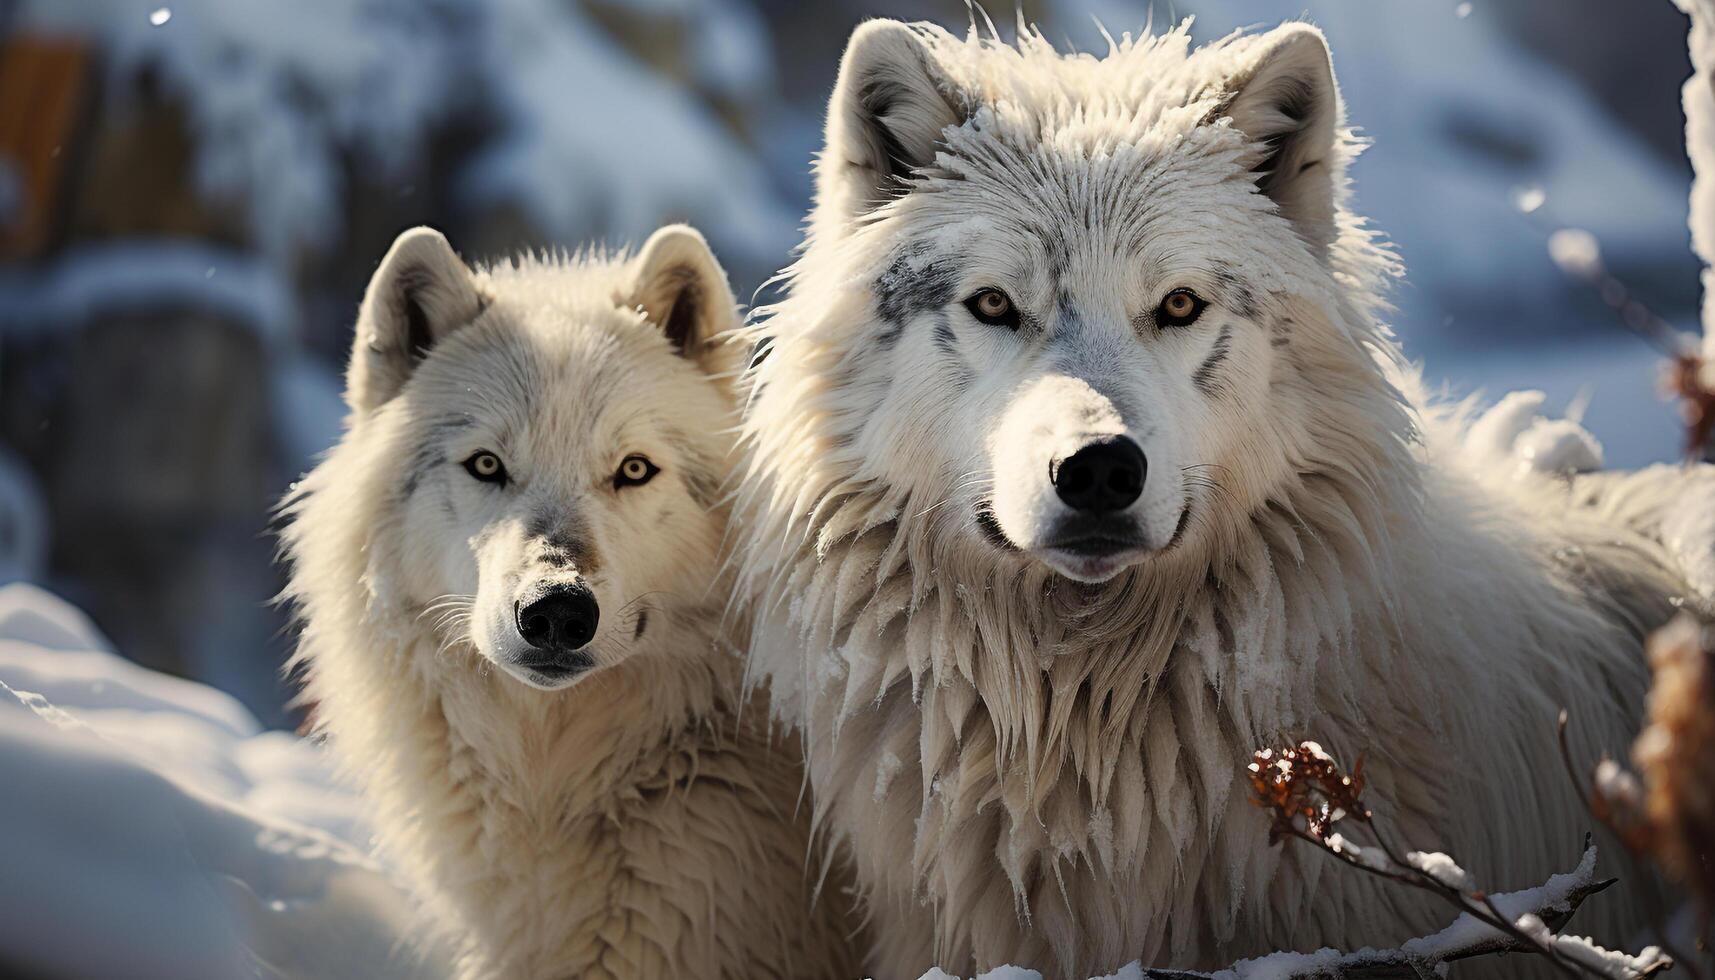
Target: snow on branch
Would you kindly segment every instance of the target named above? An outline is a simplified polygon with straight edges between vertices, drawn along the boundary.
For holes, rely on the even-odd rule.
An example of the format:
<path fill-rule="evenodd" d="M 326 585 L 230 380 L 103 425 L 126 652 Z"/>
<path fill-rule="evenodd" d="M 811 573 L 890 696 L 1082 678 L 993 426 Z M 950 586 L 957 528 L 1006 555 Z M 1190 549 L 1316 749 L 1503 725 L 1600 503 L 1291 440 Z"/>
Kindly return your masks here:
<path fill-rule="evenodd" d="M 1672 963 L 1652 947 L 1635 956 L 1607 951 L 1581 938 L 1555 934 L 1585 900 L 1613 883 L 1593 877 L 1596 848 L 1590 845 L 1575 870 L 1554 876 L 1537 888 L 1492 895 L 1480 900 L 1468 897 L 1473 906 L 1442 931 L 1387 950 L 1363 949 L 1347 953 L 1327 948 L 1310 953 L 1280 952 L 1240 962 L 1214 973 L 1148 969 L 1130 975 L 1142 980 L 1306 980 L 1415 977 L 1435 978 L 1441 965 L 1478 956 L 1506 953 L 1539 953 L 1548 947 L 1560 959 L 1589 965 L 1593 976 L 1623 978 L 1650 976 Z M 1496 927 L 1484 920 L 1490 905 L 1508 918 L 1520 936 Z M 1127 980 L 1129 974 L 1122 972 L 1116 980 Z"/>
<path fill-rule="evenodd" d="M 1258 750 L 1248 768 L 1255 804 L 1271 813 L 1270 842 L 1304 840 L 1352 869 L 1439 896 L 1459 913 L 1454 922 L 1441 931 L 1386 950 L 1283 952 L 1240 962 L 1214 973 L 1145 969 L 1119 974 L 1116 980 L 1290 980 L 1302 978 L 1438 977 L 1445 964 L 1478 956 L 1506 953 L 1542 955 L 1565 976 L 1630 980 L 1670 970 L 1674 960 L 1653 946 L 1635 955 L 1603 949 L 1585 938 L 1559 934 L 1584 901 L 1615 883 L 1595 878 L 1596 848 L 1588 842 L 1577 867 L 1529 890 L 1488 895 L 1475 888 L 1470 876 L 1448 855 L 1402 850 L 1393 844 L 1363 801 L 1362 760 L 1348 773 L 1316 743 L 1307 741 L 1281 750 Z M 1368 842 L 1359 843 L 1334 829 L 1347 820 L 1360 827 Z"/>

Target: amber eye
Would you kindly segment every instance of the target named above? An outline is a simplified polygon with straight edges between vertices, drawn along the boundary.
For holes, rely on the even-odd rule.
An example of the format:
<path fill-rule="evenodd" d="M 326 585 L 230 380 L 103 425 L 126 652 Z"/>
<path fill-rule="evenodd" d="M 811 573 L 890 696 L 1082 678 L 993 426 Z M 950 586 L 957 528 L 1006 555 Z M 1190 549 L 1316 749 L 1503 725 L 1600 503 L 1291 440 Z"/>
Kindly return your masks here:
<path fill-rule="evenodd" d="M 614 476 L 614 488 L 640 485 L 648 482 L 660 470 L 646 456 L 632 454 L 623 460 Z"/>
<path fill-rule="evenodd" d="M 974 294 L 965 301 L 965 305 L 975 318 L 986 324 L 1016 328 L 1019 323 L 1019 314 L 1010 297 L 1001 290 L 994 288 L 986 288 Z"/>
<path fill-rule="evenodd" d="M 508 475 L 502 461 L 493 453 L 485 450 L 476 452 L 463 463 L 464 467 L 471 476 L 479 481 L 504 485 L 508 480 Z"/>
<path fill-rule="evenodd" d="M 1170 292 L 1161 302 L 1157 309 L 1157 324 L 1163 326 L 1185 326 L 1195 321 L 1206 306 L 1206 302 L 1189 290 L 1181 288 Z"/>

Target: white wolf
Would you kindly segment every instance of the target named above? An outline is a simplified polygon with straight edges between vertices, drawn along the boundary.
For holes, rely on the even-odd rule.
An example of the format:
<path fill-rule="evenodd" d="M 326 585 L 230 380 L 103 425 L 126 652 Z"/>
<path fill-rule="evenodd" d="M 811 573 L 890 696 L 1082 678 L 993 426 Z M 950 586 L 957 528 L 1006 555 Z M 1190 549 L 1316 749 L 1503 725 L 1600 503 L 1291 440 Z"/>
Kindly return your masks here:
<path fill-rule="evenodd" d="M 1611 481 L 1575 500 L 1562 478 L 1502 476 L 1464 452 L 1462 413 L 1429 410 L 1379 315 L 1381 287 L 1397 263 L 1344 207 L 1350 137 L 1322 35 L 1299 23 L 1192 49 L 1186 29 L 1112 44 L 1104 56 L 1062 55 L 1029 30 L 1015 43 L 878 20 L 852 35 L 832 98 L 807 239 L 782 299 L 760 320 L 735 518 L 740 585 L 757 615 L 752 676 L 771 678 L 775 709 L 804 729 L 818 820 L 850 850 L 877 935 L 870 966 L 885 978 L 1017 963 L 1080 978 L 1130 961 L 1205 968 L 1270 949 L 1391 943 L 1447 920 L 1436 900 L 1332 867 L 1326 855 L 1268 847 L 1265 816 L 1247 803 L 1242 770 L 1254 747 L 1307 735 L 1365 764 L 1376 808 L 1398 839 L 1454 852 L 1488 889 L 1533 884 L 1576 860 L 1589 819 L 1556 755 L 1555 714 L 1567 706 L 1580 758 L 1628 744 L 1647 678 L 1639 642 L 1682 588 L 1655 523 L 1679 471 Z M 1637 891 L 1580 914 L 1583 926 L 1639 921 Z"/>
<path fill-rule="evenodd" d="M 429 911 L 461 947 L 460 973 L 488 977 L 845 977 L 849 944 L 830 895 L 815 904 L 805 866 L 809 820 L 796 817 L 802 769 L 771 739 L 764 705 L 740 711 L 741 659 L 714 634 L 729 592 L 719 586 L 717 554 L 726 523 L 716 492 L 729 468 L 736 414 L 713 333 L 736 323 L 736 309 L 722 272 L 697 232 L 679 225 L 658 231 L 635 258 L 526 259 L 473 272 L 431 229 L 403 233 L 376 271 L 361 309 L 348 378 L 347 434 L 287 502 L 291 587 L 303 624 L 298 660 L 318 726 L 373 800 L 379 842 L 421 890 Z"/>

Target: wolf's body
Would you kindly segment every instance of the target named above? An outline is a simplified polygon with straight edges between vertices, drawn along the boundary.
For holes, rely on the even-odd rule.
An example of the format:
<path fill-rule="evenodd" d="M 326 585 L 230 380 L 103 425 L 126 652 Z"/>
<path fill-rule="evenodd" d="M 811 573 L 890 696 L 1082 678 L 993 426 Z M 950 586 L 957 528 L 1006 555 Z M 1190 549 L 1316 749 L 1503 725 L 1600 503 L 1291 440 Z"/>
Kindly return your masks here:
<path fill-rule="evenodd" d="M 813 902 L 806 815 L 797 810 L 802 778 L 790 740 L 771 739 L 765 703 L 740 699 L 741 662 L 714 634 L 725 604 L 716 558 L 724 517 L 712 494 L 726 468 L 733 408 L 704 338 L 735 316 L 723 276 L 693 231 L 666 229 L 635 259 L 528 260 L 472 274 L 433 232 L 406 233 L 378 270 L 360 320 L 348 391 L 349 431 L 289 503 L 290 591 L 303 617 L 299 664 L 319 729 L 372 801 L 379 845 L 415 884 L 433 921 L 458 948 L 464 977 L 845 977 L 848 926 L 837 918 L 835 894 Z M 606 613 L 581 648 L 521 642 L 532 600 L 546 594 L 584 596 Z"/>
<path fill-rule="evenodd" d="M 738 494 L 740 589 L 756 612 L 752 676 L 771 680 L 775 709 L 804 732 L 818 821 L 851 852 L 877 937 L 869 966 L 882 978 L 1025 964 L 1057 977 L 1088 977 L 1141 957 L 1146 965 L 1208 968 L 1273 949 L 1391 944 L 1448 920 L 1439 901 L 1345 869 L 1306 847 L 1273 848 L 1241 776 L 1255 747 L 1315 737 L 1348 763 L 1363 755 L 1373 805 L 1397 842 L 1451 853 L 1489 890 L 1531 885 L 1575 862 L 1590 823 L 1556 753 L 1556 712 L 1569 708 L 1577 759 L 1629 745 L 1647 680 L 1640 644 L 1683 586 L 1655 530 L 1678 471 L 1616 481 L 1575 497 L 1559 476 L 1517 476 L 1464 449 L 1465 420 L 1427 405 L 1376 313 L 1392 262 L 1341 204 L 1351 149 L 1321 35 L 1299 25 L 1191 51 L 1184 31 L 1116 46 L 1105 58 L 1061 55 L 1028 34 L 1017 46 L 879 21 L 853 35 L 833 97 L 807 246 L 767 319 L 745 422 L 749 456 Z M 1582 911 L 1578 923 L 1615 942 L 1645 917 L 1649 887 L 1635 882 Z M 1095 508 L 1064 474 L 1092 445 L 1112 463 L 1116 444 L 1138 464 Z"/>

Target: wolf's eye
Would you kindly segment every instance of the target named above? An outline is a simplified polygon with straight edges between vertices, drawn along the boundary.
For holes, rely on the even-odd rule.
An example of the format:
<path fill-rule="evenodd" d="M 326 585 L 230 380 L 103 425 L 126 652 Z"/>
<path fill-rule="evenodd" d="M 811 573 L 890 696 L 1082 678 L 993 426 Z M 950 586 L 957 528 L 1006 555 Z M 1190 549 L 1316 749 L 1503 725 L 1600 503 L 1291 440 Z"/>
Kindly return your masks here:
<path fill-rule="evenodd" d="M 1185 326 L 1195 321 L 1208 304 L 1189 289 L 1174 289 L 1161 302 L 1156 311 L 1155 319 L 1159 326 L 1170 327 Z"/>
<path fill-rule="evenodd" d="M 1019 314 L 1010 297 L 1002 291 L 993 287 L 980 290 L 965 301 L 965 305 L 975 318 L 986 324 L 1016 329 L 1019 324 Z"/>
<path fill-rule="evenodd" d="M 508 482 L 508 474 L 501 460 L 494 453 L 484 450 L 475 453 L 464 462 L 464 467 L 471 476 L 479 481 L 503 485 Z"/>
<path fill-rule="evenodd" d="M 614 485 L 616 489 L 628 486 L 634 486 L 647 483 L 660 469 L 645 456 L 635 454 L 626 457 L 621 463 L 614 476 Z"/>

